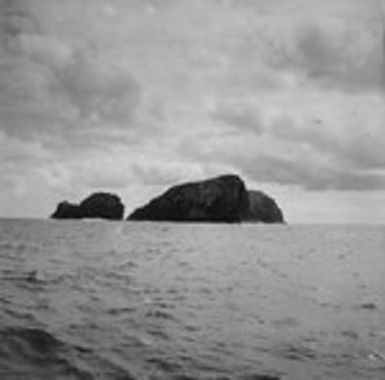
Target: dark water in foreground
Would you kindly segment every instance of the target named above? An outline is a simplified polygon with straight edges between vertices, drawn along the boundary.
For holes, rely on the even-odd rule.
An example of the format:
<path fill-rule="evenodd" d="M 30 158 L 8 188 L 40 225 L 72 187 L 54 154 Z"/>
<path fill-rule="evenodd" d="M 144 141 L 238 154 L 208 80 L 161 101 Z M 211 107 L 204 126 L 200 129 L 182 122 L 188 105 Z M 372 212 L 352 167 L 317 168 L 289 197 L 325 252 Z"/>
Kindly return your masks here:
<path fill-rule="evenodd" d="M 253 380 L 286 379 L 293 380 L 326 379 L 385 379 L 385 272 L 384 227 L 221 225 L 126 223 L 2 220 L 0 224 L 0 378 L 37 380 L 54 379 L 234 379 Z"/>

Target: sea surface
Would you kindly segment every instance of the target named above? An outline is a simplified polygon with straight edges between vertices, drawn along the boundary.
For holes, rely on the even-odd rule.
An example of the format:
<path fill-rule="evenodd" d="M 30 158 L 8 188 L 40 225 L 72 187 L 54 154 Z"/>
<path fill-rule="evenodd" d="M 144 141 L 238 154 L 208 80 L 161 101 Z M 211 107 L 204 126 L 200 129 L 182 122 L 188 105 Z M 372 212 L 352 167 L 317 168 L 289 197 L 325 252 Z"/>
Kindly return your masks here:
<path fill-rule="evenodd" d="M 385 226 L 320 226 L 243 224 L 239 225 L 150 223 L 86 221 L 0 220 L 0 379 L 50 380 L 61 379 L 104 379 L 108 380 L 141 379 L 166 379 L 313 380 L 385 380 Z"/>

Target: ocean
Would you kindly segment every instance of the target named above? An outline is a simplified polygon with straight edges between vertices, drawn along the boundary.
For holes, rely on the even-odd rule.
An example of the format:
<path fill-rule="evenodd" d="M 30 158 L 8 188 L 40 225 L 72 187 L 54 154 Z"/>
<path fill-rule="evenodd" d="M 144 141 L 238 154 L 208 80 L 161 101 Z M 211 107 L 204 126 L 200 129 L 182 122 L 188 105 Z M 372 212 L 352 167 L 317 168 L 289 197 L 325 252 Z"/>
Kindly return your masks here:
<path fill-rule="evenodd" d="M 385 380 L 385 226 L 365 226 L 177 224 L 168 223 L 29 220 L 0 220 L 0 379 L 50 380 L 61 379 L 103 379 L 110 380 L 146 379 L 324 380 Z"/>

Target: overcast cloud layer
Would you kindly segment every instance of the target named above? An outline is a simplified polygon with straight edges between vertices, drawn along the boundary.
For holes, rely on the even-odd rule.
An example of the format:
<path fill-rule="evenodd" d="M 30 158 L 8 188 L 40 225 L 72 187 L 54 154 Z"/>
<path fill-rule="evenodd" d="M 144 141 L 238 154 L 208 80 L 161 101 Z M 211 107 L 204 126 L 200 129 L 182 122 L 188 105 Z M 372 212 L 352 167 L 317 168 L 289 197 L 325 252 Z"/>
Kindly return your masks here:
<path fill-rule="evenodd" d="M 243 176 L 249 186 L 266 190 L 281 203 L 289 221 L 338 222 L 385 222 L 383 206 L 385 199 L 385 41 L 384 34 L 385 16 L 378 0 L 193 0 L 0 0 L 0 215 L 47 216 L 61 199 L 77 200 L 94 190 L 110 190 L 120 194 L 130 209 L 173 183 L 234 171 Z"/>

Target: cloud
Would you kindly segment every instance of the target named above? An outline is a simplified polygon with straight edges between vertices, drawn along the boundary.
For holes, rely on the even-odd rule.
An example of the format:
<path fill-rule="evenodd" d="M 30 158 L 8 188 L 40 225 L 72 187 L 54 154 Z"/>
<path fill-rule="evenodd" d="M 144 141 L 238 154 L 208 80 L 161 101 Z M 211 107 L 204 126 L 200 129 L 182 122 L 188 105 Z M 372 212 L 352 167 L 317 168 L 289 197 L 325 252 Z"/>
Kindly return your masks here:
<path fill-rule="evenodd" d="M 225 104 L 227 103 L 218 105 L 213 113 L 213 117 L 217 120 L 227 125 L 244 130 L 248 130 L 259 135 L 262 131 L 262 121 L 260 120 L 259 111 L 249 106 L 242 104 Z"/>
<path fill-rule="evenodd" d="M 279 82 L 280 75 L 287 73 L 293 74 L 298 86 L 309 85 L 345 92 L 373 92 L 384 91 L 385 83 L 384 19 L 375 3 L 366 4 L 353 0 L 338 0 L 332 3 L 300 0 L 278 0 L 267 2 L 252 2 L 244 1 L 238 2 L 238 11 L 240 5 L 249 9 L 250 20 L 257 21 L 244 24 L 244 37 L 233 50 L 234 54 L 234 71 L 238 77 L 249 76 L 249 85 L 257 89 L 265 87 L 265 83 L 270 83 L 272 89 L 280 90 Z M 252 79 L 258 77 L 258 73 L 262 74 L 257 81 Z M 246 80 L 243 86 L 248 86 Z"/>
<path fill-rule="evenodd" d="M 137 82 L 126 72 L 121 72 L 116 68 L 110 67 L 106 61 L 100 62 L 97 57 L 93 57 L 90 52 L 87 56 L 84 51 L 77 50 L 73 53 L 71 62 L 66 66 L 56 71 L 57 85 L 57 91 L 61 92 L 78 109 L 81 119 L 92 117 L 103 120 L 114 121 L 118 123 L 126 123 L 134 117 L 135 110 L 139 103 L 140 93 L 140 88 Z"/>
<path fill-rule="evenodd" d="M 337 162 L 327 165 L 318 162 L 312 159 L 311 154 L 304 149 L 298 149 L 302 152 L 298 156 L 286 157 L 273 154 L 269 155 L 256 153 L 252 155 L 245 154 L 240 151 L 236 152 L 215 152 L 205 156 L 205 162 L 208 159 L 215 161 L 220 157 L 220 162 L 226 162 L 234 167 L 252 181 L 259 183 L 273 183 L 283 185 L 299 186 L 303 189 L 311 191 L 340 190 L 338 191 L 364 191 L 385 189 L 385 177 L 384 173 L 375 173 L 350 169 L 342 166 Z"/>
<path fill-rule="evenodd" d="M 253 180 L 259 182 L 270 182 L 279 183 L 285 185 L 298 185 L 307 190 L 314 191 L 336 190 L 345 191 L 359 191 L 385 189 L 385 176 L 345 169 L 340 167 L 318 165 L 314 162 L 309 163 L 303 159 L 299 159 L 285 160 L 280 157 L 268 156 L 261 156 L 251 161 L 238 158 L 238 164 L 242 171 Z"/>
<path fill-rule="evenodd" d="M 71 184 L 73 185 L 80 184 L 79 188 L 86 188 L 92 191 L 99 189 L 115 190 L 124 188 L 125 187 L 132 182 L 132 178 L 128 163 L 120 161 L 116 158 L 110 156 L 106 157 L 99 157 L 79 162 L 73 162 L 67 166 L 69 178 L 66 185 Z"/>
<path fill-rule="evenodd" d="M 259 99 L 254 99 L 254 104 L 249 99 L 243 103 L 239 100 L 231 108 L 231 103 L 226 103 L 223 114 L 219 114 L 220 118 L 237 128 L 235 133 L 208 133 L 190 136 L 181 142 L 180 152 L 201 163 L 225 163 L 234 170 L 246 174 L 252 181 L 273 183 L 300 187 L 306 190 L 315 191 L 335 190 L 342 191 L 369 191 L 385 189 L 385 162 L 383 152 L 385 137 L 382 125 L 385 116 L 382 98 L 377 96 L 357 95 L 346 96 L 338 93 L 329 96 L 328 103 L 324 104 L 318 102 L 324 95 L 312 91 L 304 91 L 299 100 L 293 96 L 289 99 L 277 97 L 276 104 L 267 104 Z M 250 120 L 250 115 L 255 115 L 258 108 L 258 123 L 255 128 L 256 133 L 250 134 L 243 121 Z M 302 108 L 296 108 L 296 104 L 301 104 Z M 255 125 L 247 123 L 247 127 Z"/>
<path fill-rule="evenodd" d="M 4 1 L 2 5 L 0 26 L 2 33 L 1 47 L 4 53 L 0 59 L 0 108 L 2 116 L 0 127 L 11 135 L 28 137 L 32 138 L 35 133 L 57 134 L 61 136 L 68 134 L 69 129 L 75 130 L 105 123 L 110 123 L 126 128 L 135 118 L 135 112 L 140 103 L 140 86 L 129 71 L 116 65 L 114 61 L 100 55 L 97 50 L 90 47 L 87 41 L 69 39 L 61 35 L 47 34 L 42 25 L 42 21 L 35 17 L 33 5 L 40 4 L 35 1 L 30 4 L 25 1 Z"/>
<path fill-rule="evenodd" d="M 322 25 L 321 23 L 309 26 L 297 32 L 297 38 L 296 43 L 299 54 L 297 64 L 305 70 L 310 78 L 330 87 L 336 87 L 348 91 L 371 91 L 385 88 L 384 76 L 385 70 L 384 36 L 378 30 L 367 27 L 360 29 L 347 24 L 340 24 L 330 29 L 330 23 Z"/>
<path fill-rule="evenodd" d="M 39 29 L 39 25 L 36 19 L 30 16 L 28 2 L 21 0 L 1 0 L 0 5 L 0 31 L 2 48 L 7 47 L 7 44 L 11 42 L 10 40 L 24 31 L 30 33 L 37 32 Z"/>
<path fill-rule="evenodd" d="M 150 186 L 169 186 L 173 184 L 199 178 L 203 176 L 203 170 L 201 165 L 197 163 L 185 161 L 186 162 L 176 161 L 159 161 L 155 163 L 147 163 L 145 162 L 133 163 L 132 168 L 134 177 L 138 179 L 142 184 Z"/>
<path fill-rule="evenodd" d="M 328 105 L 321 105 L 311 102 L 305 106 L 305 110 L 299 113 L 286 114 L 284 113 L 275 117 L 266 130 L 275 138 L 293 144 L 305 144 L 325 157 L 329 157 L 334 160 L 335 164 L 345 167 L 349 170 L 362 171 L 385 170 L 385 159 L 383 153 L 383 147 L 385 143 L 385 135 L 382 125 L 385 115 L 385 109 L 382 97 L 362 95 L 349 98 L 338 96 L 330 96 Z"/>

